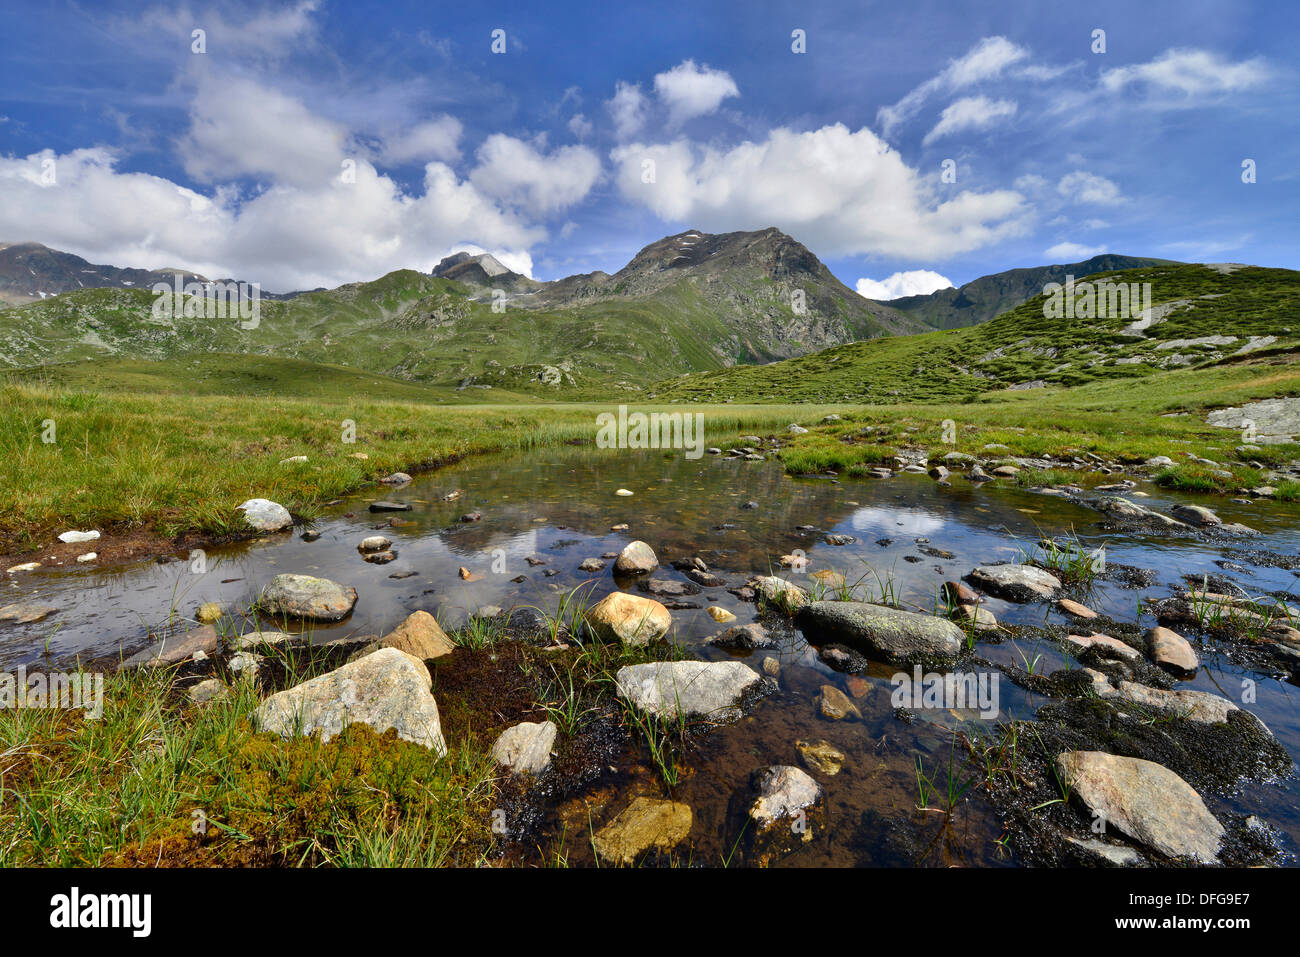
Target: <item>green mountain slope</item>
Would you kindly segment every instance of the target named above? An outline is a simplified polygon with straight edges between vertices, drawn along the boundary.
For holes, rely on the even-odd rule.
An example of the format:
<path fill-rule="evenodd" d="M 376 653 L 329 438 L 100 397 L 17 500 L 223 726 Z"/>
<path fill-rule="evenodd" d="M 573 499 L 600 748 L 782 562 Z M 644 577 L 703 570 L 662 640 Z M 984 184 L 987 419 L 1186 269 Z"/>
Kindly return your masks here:
<path fill-rule="evenodd" d="M 648 247 L 606 283 L 514 284 L 498 304 L 483 283 L 499 281 L 482 268 L 483 256 L 453 263 L 445 270 L 474 280 L 469 284 L 410 271 L 396 271 L 376 281 L 305 293 L 281 301 L 263 300 L 255 329 L 238 316 L 154 315 L 155 295 L 146 289 L 86 288 L 0 312 L 0 369 L 113 358 L 159 361 L 210 353 L 250 354 L 341 366 L 408 380 L 470 388 L 495 388 L 569 397 L 637 388 L 658 377 L 806 354 L 837 343 L 913 329 L 911 321 L 860 297 L 837 280 L 807 249 L 776 230 L 715 236 L 671 237 Z"/>
<path fill-rule="evenodd" d="M 665 380 L 649 392 L 658 399 L 705 401 L 967 401 L 993 390 L 1077 385 L 1105 379 L 1140 379 L 1158 370 L 1200 366 L 1300 348 L 1300 271 L 1251 267 L 1229 268 L 1177 263 L 1092 276 L 1090 282 L 1150 283 L 1153 307 L 1145 317 L 1053 318 L 1045 315 L 1046 296 L 1040 295 L 994 320 L 973 327 L 852 344 L 765 366 L 730 369 Z"/>
<path fill-rule="evenodd" d="M 959 287 L 939 290 L 933 293 L 890 300 L 885 304 L 933 329 L 950 329 L 979 324 L 1010 310 L 1040 294 L 1046 283 L 1065 283 L 1067 275 L 1079 279 L 1101 273 L 1155 265 L 1176 264 L 1172 261 L 1110 254 L 1103 254 L 1082 262 L 1013 269 L 978 278 Z"/>

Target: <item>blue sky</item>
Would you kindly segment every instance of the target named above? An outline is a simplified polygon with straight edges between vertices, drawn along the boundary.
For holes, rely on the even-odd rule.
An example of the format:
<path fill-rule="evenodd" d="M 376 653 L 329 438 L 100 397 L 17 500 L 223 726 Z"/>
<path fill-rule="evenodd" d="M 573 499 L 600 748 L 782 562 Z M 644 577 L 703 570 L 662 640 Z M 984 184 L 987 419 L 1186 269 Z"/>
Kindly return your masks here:
<path fill-rule="evenodd" d="M 839 3 L 471 4 L 305 2 L 172 5 L 55 2 L 0 5 L 0 242 L 33 240 L 116 265 L 183 267 L 255 281 L 275 291 L 369 279 L 401 266 L 425 270 L 455 249 L 491 250 L 511 266 L 542 279 L 621 266 L 645 243 L 692 227 L 712 232 L 777 226 L 809 246 L 845 282 L 877 297 L 922 291 L 1017 266 L 1073 261 L 1101 252 L 1299 267 L 1295 223 L 1300 220 L 1299 5 L 1292 3 L 1155 2 L 1023 3 Z M 505 53 L 492 52 L 494 30 L 504 30 Z M 1242 182 L 1244 160 L 1254 160 L 1255 183 Z"/>

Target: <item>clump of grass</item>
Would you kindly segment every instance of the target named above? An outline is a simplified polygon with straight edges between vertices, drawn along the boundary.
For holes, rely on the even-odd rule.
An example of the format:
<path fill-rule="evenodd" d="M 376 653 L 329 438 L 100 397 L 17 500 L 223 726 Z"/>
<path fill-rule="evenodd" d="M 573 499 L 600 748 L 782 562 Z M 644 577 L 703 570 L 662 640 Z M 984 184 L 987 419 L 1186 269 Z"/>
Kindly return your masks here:
<path fill-rule="evenodd" d="M 452 743 L 450 755 L 440 759 L 431 751 L 357 725 L 322 745 L 318 737 L 282 739 L 255 731 L 251 718 L 261 699 L 250 682 L 237 682 L 226 696 L 201 709 L 187 705 L 170 669 L 138 669 L 105 676 L 103 716 L 97 720 L 72 711 L 0 709 L 0 866 L 212 865 L 217 864 L 288 866 L 376 861 L 472 864 L 481 861 L 491 848 L 490 809 L 494 770 L 489 756 L 472 743 Z M 319 668 L 303 665 L 299 678 Z"/>

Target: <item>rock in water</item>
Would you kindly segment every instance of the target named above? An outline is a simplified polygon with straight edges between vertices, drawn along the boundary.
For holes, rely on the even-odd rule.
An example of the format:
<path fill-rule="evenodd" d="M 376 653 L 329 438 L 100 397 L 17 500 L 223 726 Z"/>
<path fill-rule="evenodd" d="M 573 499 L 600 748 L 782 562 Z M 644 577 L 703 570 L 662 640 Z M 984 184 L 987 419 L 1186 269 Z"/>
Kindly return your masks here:
<path fill-rule="evenodd" d="M 258 498 L 246 501 L 237 507 L 244 515 L 245 521 L 258 531 L 269 532 L 277 531 L 290 527 L 293 523 L 292 517 L 285 507 L 267 499 Z"/>
<path fill-rule="evenodd" d="M 364 553 L 371 552 L 381 552 L 389 549 L 391 545 L 391 541 L 387 538 L 381 535 L 375 535 L 363 539 L 357 546 L 359 551 Z"/>
<path fill-rule="evenodd" d="M 1168 857 L 1188 857 L 1203 863 L 1215 863 L 1225 829 L 1207 809 L 1198 793 L 1173 771 L 1151 761 L 1094 751 L 1064 752 L 1055 759 L 1058 771 L 1071 790 L 1087 807 L 1121 832 Z"/>
<path fill-rule="evenodd" d="M 33 623 L 38 622 L 59 610 L 55 607 L 22 602 L 6 605 L 0 608 L 0 621 L 11 621 L 19 623 Z"/>
<path fill-rule="evenodd" d="M 212 625 L 205 625 L 180 635 L 170 636 L 124 660 L 121 665 L 123 669 L 141 666 L 158 667 L 174 664 L 197 655 L 211 655 L 219 649 L 220 639 Z"/>
<path fill-rule="evenodd" d="M 386 648 L 265 699 L 254 715 L 259 729 L 287 737 L 320 733 L 322 742 L 327 742 L 350 724 L 365 724 L 381 735 L 392 727 L 401 739 L 429 748 L 441 756 L 446 753 L 436 701 L 431 693 L 431 677 L 423 662 L 395 648 Z"/>
<path fill-rule="evenodd" d="M 1062 583 L 1055 576 L 1035 566 L 1019 564 L 978 566 L 967 576 L 967 580 L 987 593 L 1016 602 L 1025 602 L 1040 599 L 1051 599 L 1062 587 Z"/>
<path fill-rule="evenodd" d="M 622 549 L 615 562 L 615 571 L 620 574 L 631 575 L 648 573 L 658 568 L 659 562 L 656 555 L 649 545 L 642 541 L 637 540 L 630 543 Z"/>
<path fill-rule="evenodd" d="M 550 764 L 551 752 L 559 728 L 551 720 L 537 723 L 523 722 L 506 729 L 498 738 L 491 751 L 494 760 L 517 774 L 538 774 Z"/>
<path fill-rule="evenodd" d="M 649 644 L 664 636 L 671 624 L 671 615 L 666 607 L 658 601 L 622 592 L 613 592 L 586 611 L 584 618 L 587 624 L 600 639 L 611 641 L 619 641 L 627 645 L 640 646 Z"/>
<path fill-rule="evenodd" d="M 829 776 L 833 776 L 839 773 L 847 756 L 827 741 L 810 742 L 799 739 L 796 743 L 796 748 L 807 765 L 812 768 Z"/>
<path fill-rule="evenodd" d="M 960 628 L 949 620 L 862 602 L 839 602 L 821 601 L 811 603 L 798 614 L 796 621 L 811 644 L 840 643 L 893 663 L 922 662 L 953 659 L 963 650 L 965 637 Z"/>
<path fill-rule="evenodd" d="M 733 661 L 708 662 L 698 661 L 649 662 L 620 668 L 616 675 L 616 683 L 620 696 L 630 704 L 643 712 L 667 718 L 686 717 L 707 717 L 717 720 L 728 720 L 737 716 L 737 707 L 749 690 L 761 682 L 760 676 L 743 662 Z"/>
<path fill-rule="evenodd" d="M 845 693 L 832 685 L 821 685 L 819 703 L 820 713 L 828 719 L 838 721 L 855 717 L 861 720 L 862 716 L 860 710 L 852 702 Z"/>
<path fill-rule="evenodd" d="M 1191 645 L 1185 638 L 1168 628 L 1159 626 L 1149 630 L 1146 634 L 1148 653 L 1156 664 L 1170 673 L 1180 677 L 1190 677 L 1199 668 L 1199 660 Z"/>
<path fill-rule="evenodd" d="M 1221 519 L 1211 510 L 1203 506 L 1182 504 L 1172 507 L 1170 512 L 1173 517 L 1189 525 L 1196 526 L 1213 526 L 1222 524 Z"/>
<path fill-rule="evenodd" d="M 637 796 L 630 805 L 594 835 L 592 843 L 597 854 L 607 862 L 630 866 L 642 854 L 652 849 L 664 852 L 671 850 L 688 837 L 693 821 L 691 806 L 683 803 Z"/>
<path fill-rule="evenodd" d="M 763 600 L 788 611 L 793 611 L 806 605 L 809 600 L 806 592 L 798 586 L 784 579 L 774 576 L 761 576 L 748 583 Z"/>
<path fill-rule="evenodd" d="M 345 618 L 351 611 L 357 599 L 357 591 L 350 586 L 341 585 L 330 580 L 295 574 L 281 574 L 275 576 L 262 594 L 262 607 L 269 612 L 307 620 L 333 622 Z"/>
<path fill-rule="evenodd" d="M 792 766 L 771 766 L 756 770 L 751 776 L 750 786 L 753 799 L 748 809 L 751 851 L 757 864 L 765 866 L 782 853 L 810 841 L 825 825 L 825 797 L 823 788 L 803 770 Z"/>

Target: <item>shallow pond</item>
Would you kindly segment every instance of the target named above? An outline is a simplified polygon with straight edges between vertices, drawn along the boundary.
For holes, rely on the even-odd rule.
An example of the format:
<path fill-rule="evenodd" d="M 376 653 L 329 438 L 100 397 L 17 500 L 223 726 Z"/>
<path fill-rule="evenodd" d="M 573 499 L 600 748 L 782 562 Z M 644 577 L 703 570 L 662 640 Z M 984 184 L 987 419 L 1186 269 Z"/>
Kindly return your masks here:
<path fill-rule="evenodd" d="M 582 573 L 578 564 L 641 538 L 653 547 L 664 566 L 653 577 L 686 581 L 668 562 L 697 555 L 728 583 L 681 600 L 699 607 L 673 609 L 673 637 L 701 658 L 729 657 L 706 641 L 723 629 L 703 611 L 709 604 L 728 608 L 742 625 L 755 619 L 756 608 L 728 592 L 756 574 L 777 573 L 811 587 L 819 570 L 842 573 L 868 599 L 888 591 L 903 608 L 932 612 L 941 582 L 962 577 L 976 565 L 1018 559 L 1042 537 L 1076 536 L 1088 549 L 1104 544 L 1107 562 L 1155 570 L 1156 583 L 1137 589 L 1099 580 L 1087 598 L 1090 607 L 1117 620 L 1151 626 L 1154 618 L 1136 618 L 1141 597 L 1165 597 L 1185 587 L 1183 575 L 1229 575 L 1253 595 L 1297 590 L 1296 573 L 1235 557 L 1247 572 L 1227 573 L 1215 562 L 1244 547 L 1295 556 L 1300 545 L 1300 508 L 1279 503 L 1208 502 L 1223 519 L 1253 526 L 1264 534 L 1238 544 L 1100 530 L 1096 510 L 1000 481 L 975 486 L 954 475 L 950 487 L 907 472 L 882 481 L 790 477 L 777 464 L 714 456 L 692 461 L 676 453 L 561 447 L 521 456 L 475 458 L 426 475 L 398 490 L 378 488 L 330 506 L 313 525 L 320 538 L 304 542 L 300 530 L 210 551 L 201 569 L 188 557 L 111 568 L 68 567 L 9 576 L 2 602 L 29 601 L 53 605 L 59 612 L 36 625 L 0 624 L 0 669 L 133 654 L 170 618 L 191 617 L 203 601 L 245 608 L 274 574 L 292 571 L 352 584 L 360 596 L 353 614 L 341 624 L 314 628 L 313 641 L 358 634 L 382 634 L 418 608 L 433 612 L 450 630 L 481 606 L 532 606 L 554 613 L 563 594 L 588 581 L 591 601 L 617 587 L 609 571 Z M 786 859 L 798 865 L 1015 865 L 1016 857 L 1002 846 L 998 810 L 974 787 L 952 815 L 918 810 L 917 765 L 940 777 L 952 759 L 955 726 L 974 734 L 1010 717 L 1030 718 L 1045 701 L 1002 679 L 997 720 L 944 709 L 921 709 L 915 722 L 898 721 L 891 700 L 893 668 L 872 665 L 867 693 L 855 699 L 864 721 L 830 722 L 820 716 L 814 699 L 823 683 L 854 690 L 792 630 L 778 649 L 757 651 L 747 660 L 757 670 L 766 654 L 781 658 L 780 687 L 738 723 L 700 736 L 675 795 L 695 810 L 690 859 L 709 865 L 726 859 L 736 836 L 730 823 L 734 800 L 752 770 L 766 764 L 802 765 L 794 742 L 827 740 L 848 756 L 838 776 L 815 775 L 828 790 L 828 833 Z M 1245 706 L 1263 719 L 1292 756 L 1300 755 L 1300 711 L 1291 680 L 1241 667 L 1207 642 L 1196 678 L 1179 684 L 1240 700 L 1244 679 L 1256 682 L 1257 700 Z M 1258 815 L 1285 832 L 1289 852 L 1300 842 L 1300 805 L 1290 779 L 1206 797 L 1211 811 Z M 1070 661 L 1051 640 L 1018 638 L 978 644 L 982 657 L 1050 673 Z M 1066 622 L 1053 606 L 989 600 L 987 606 L 1008 626 Z M 595 810 L 597 825 L 626 803 L 620 788 L 654 792 L 645 775 L 622 775 L 605 782 Z M 364 562 L 355 545 L 377 529 L 392 540 L 397 559 L 381 566 Z M 1162 509 L 1181 498 L 1140 482 L 1144 505 Z M 367 511 L 375 498 L 409 502 L 414 509 L 391 516 Z M 807 559 L 803 574 L 781 570 L 779 558 L 798 549 Z M 572 808 L 551 808 L 550 825 L 571 829 Z M 579 864 L 591 856 L 584 840 L 571 840 L 571 860 Z M 854 537 L 852 544 L 828 545 L 831 532 Z M 1119 476 L 1080 476 L 1084 483 L 1115 481 Z M 477 510 L 479 521 L 459 520 Z"/>

